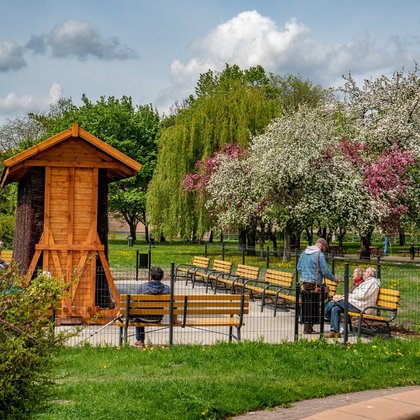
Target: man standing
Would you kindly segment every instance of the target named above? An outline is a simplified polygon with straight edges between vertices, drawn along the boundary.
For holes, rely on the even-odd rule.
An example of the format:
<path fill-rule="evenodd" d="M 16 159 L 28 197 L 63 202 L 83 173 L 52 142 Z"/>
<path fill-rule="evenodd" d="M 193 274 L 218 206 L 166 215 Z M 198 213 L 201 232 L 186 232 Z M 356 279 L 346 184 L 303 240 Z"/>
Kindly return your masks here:
<path fill-rule="evenodd" d="M 297 268 L 301 275 L 302 303 L 302 307 L 301 322 L 304 323 L 304 333 L 309 334 L 314 333 L 313 324 L 319 322 L 320 310 L 319 306 L 321 286 L 325 277 L 333 281 L 338 282 L 337 278 L 330 270 L 326 261 L 324 253 L 328 248 L 327 241 L 323 238 L 319 238 L 316 242 L 314 246 L 308 246 L 302 254 L 299 259 Z"/>
<path fill-rule="evenodd" d="M 376 268 L 370 267 L 365 270 L 363 277 L 364 281 L 357 286 L 349 295 L 348 302 L 348 311 L 355 312 L 360 312 L 370 306 L 375 306 L 380 286 L 380 280 L 376 276 Z M 344 296 L 336 295 L 333 300 L 327 303 L 325 307 L 325 318 L 330 319 L 330 332 L 324 335 L 327 338 L 340 337 L 340 316 L 344 311 L 345 305 Z"/>

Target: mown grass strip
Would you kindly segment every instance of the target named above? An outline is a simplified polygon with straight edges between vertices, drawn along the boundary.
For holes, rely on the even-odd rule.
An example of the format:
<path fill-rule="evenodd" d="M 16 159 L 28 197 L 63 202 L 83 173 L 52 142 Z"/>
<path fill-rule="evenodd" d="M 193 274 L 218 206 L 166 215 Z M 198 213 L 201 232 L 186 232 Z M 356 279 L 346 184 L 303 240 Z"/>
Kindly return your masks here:
<path fill-rule="evenodd" d="M 176 346 L 172 348 L 152 348 L 142 351 L 131 348 L 67 348 L 60 355 L 56 372 L 57 384 L 55 399 L 50 408 L 39 417 L 45 419 L 127 419 L 131 418 L 154 419 L 187 419 L 210 418 L 219 419 L 243 412 L 281 405 L 287 405 L 296 401 L 340 393 L 397 386 L 420 384 L 420 351 L 419 340 L 376 340 L 369 344 L 359 343 L 351 346 L 333 345 L 315 339 L 311 341 L 304 340 L 294 344 L 288 343 L 273 345 L 257 342 L 245 342 L 238 344 L 220 344 L 213 346 Z"/>

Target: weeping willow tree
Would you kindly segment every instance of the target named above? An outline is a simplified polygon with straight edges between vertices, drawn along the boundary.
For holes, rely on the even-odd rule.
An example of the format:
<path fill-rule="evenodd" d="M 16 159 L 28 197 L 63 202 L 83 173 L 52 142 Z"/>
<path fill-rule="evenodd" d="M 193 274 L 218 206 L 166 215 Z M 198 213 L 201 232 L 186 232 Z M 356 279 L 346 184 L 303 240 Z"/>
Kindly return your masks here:
<path fill-rule="evenodd" d="M 280 115 L 281 108 L 278 91 L 262 67 L 256 67 L 243 71 L 237 66 L 227 66 L 223 72 L 217 73 L 210 71 L 200 76 L 196 89 L 196 96 L 191 96 L 186 102 L 186 106 L 173 117 L 169 126 L 163 129 L 159 140 L 158 163 L 148 190 L 147 213 L 155 231 L 169 237 L 179 237 L 192 240 L 199 238 L 213 227 L 204 205 L 205 199 L 204 195 L 188 193 L 183 188 L 182 181 L 187 174 L 194 171 L 196 163 L 209 157 L 225 143 L 233 143 L 247 147 L 250 137 L 263 131 L 272 119 Z"/>

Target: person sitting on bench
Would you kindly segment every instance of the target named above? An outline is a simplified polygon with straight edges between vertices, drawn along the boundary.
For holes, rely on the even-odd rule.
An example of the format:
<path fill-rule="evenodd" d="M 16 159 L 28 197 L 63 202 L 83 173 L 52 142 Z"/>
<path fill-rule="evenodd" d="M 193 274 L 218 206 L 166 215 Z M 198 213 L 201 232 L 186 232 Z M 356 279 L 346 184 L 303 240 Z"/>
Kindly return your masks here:
<path fill-rule="evenodd" d="M 380 280 L 376 276 L 376 268 L 370 267 L 365 270 L 363 277 L 364 281 L 362 282 L 349 294 L 347 307 L 350 312 L 360 312 L 369 306 L 375 306 L 380 286 Z M 340 317 L 344 312 L 345 304 L 343 295 L 337 295 L 332 298 L 334 299 L 325 305 L 325 318 L 330 321 L 330 332 L 324 335 L 327 338 L 341 337 L 340 330 Z"/>
<path fill-rule="evenodd" d="M 169 294 L 170 292 L 170 287 L 166 285 L 161 282 L 164 276 L 163 270 L 159 267 L 151 267 L 150 272 L 150 280 L 147 282 L 141 284 L 135 293 L 142 294 L 154 295 Z M 134 345 L 137 347 L 142 348 L 145 346 L 145 327 L 135 327 L 136 337 L 136 341 Z M 137 320 L 142 322 L 157 323 L 162 321 L 164 315 L 145 315 L 137 318 Z M 176 315 L 174 316 L 174 323 L 178 323 Z"/>

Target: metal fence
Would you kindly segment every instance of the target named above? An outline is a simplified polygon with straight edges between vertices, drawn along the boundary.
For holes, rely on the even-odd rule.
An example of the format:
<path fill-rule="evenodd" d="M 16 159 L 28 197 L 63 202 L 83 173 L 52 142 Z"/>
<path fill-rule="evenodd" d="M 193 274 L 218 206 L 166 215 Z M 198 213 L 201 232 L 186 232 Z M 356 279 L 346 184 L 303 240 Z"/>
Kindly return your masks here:
<path fill-rule="evenodd" d="M 243 316 L 243 324 L 240 330 L 240 340 L 262 341 L 272 343 L 318 338 L 323 332 L 329 330 L 329 326 L 322 317 L 315 327 L 315 334 L 304 334 L 301 322 L 301 314 L 300 295 L 299 278 L 294 278 L 293 289 L 289 293 L 295 300 L 279 300 L 278 305 L 268 304 L 262 307 L 262 294 L 257 292 L 252 293 L 240 287 L 240 281 L 233 287 L 220 287 L 216 288 L 198 276 L 192 282 L 192 276 L 177 272 L 177 263 L 171 267 L 163 267 L 165 274 L 163 283 L 171 287 L 172 293 L 196 298 L 207 295 L 247 294 L 249 301 L 249 308 Z M 378 269 L 382 287 L 401 291 L 401 301 L 397 317 L 392 323 L 392 335 L 411 334 L 418 335 L 420 331 L 420 275 L 418 263 L 408 261 L 390 261 L 379 258 L 369 261 L 329 255 L 329 264 L 338 277 L 348 282 L 354 268 L 372 266 Z M 107 311 L 110 289 L 103 281 L 103 273 L 97 272 L 97 289 L 95 305 L 102 307 L 107 316 L 100 316 L 84 325 L 58 325 L 56 330 L 70 330 L 76 332 L 69 341 L 69 345 L 89 343 L 93 345 L 120 345 L 122 329 L 115 323 L 119 308 Z M 201 325 L 168 325 L 170 317 L 167 313 L 162 320 L 160 326 L 146 327 L 146 343 L 155 345 L 200 344 L 205 345 L 228 340 L 238 335 L 236 330 L 224 325 L 214 326 L 215 322 Z M 281 266 L 281 257 L 268 251 L 254 256 L 250 250 L 234 247 L 220 248 L 220 253 L 212 253 L 207 248 L 207 254 L 211 260 L 220 259 L 233 262 L 233 273 L 238 265 L 243 263 L 261 268 L 259 278 L 263 281 L 267 268 L 296 274 L 296 262 L 300 253 L 293 254 L 291 263 Z M 141 262 L 138 258 L 133 268 L 110 268 L 118 294 L 135 294 L 140 284 L 149 279 L 149 267 L 144 258 Z M 342 323 L 343 331 L 340 340 L 344 342 L 357 340 L 355 330 L 349 331 L 347 323 Z M 231 317 L 216 311 L 198 316 L 208 320 L 211 316 L 220 319 Z M 132 345 L 135 341 L 135 327 L 127 327 L 127 342 Z M 346 282 L 339 285 L 338 293 L 344 294 Z"/>

